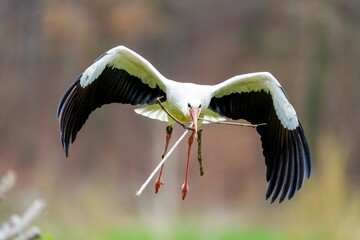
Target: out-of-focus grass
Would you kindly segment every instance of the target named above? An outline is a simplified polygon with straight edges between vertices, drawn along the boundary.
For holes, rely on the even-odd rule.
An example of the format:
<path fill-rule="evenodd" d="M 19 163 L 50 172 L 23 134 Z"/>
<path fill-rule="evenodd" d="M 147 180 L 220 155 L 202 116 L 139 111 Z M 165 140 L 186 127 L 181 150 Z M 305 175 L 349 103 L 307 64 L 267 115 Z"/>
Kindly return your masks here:
<path fill-rule="evenodd" d="M 217 230 L 204 229 L 200 230 L 195 228 L 177 228 L 172 234 L 169 238 L 173 240 L 197 240 L 201 239 L 214 240 L 237 240 L 241 239 L 252 240 L 279 240 L 286 239 L 285 237 L 273 232 L 262 229 L 251 229 L 241 230 L 233 228 Z M 132 228 L 130 229 L 112 230 L 104 234 L 102 239 L 107 240 L 116 240 L 120 239 L 139 240 L 137 239 L 146 240 L 150 240 L 155 238 L 150 233 L 141 229 L 136 229 Z"/>
<path fill-rule="evenodd" d="M 306 190 L 302 192 L 303 195 L 300 203 L 296 198 L 287 213 L 287 220 L 284 229 L 293 236 L 291 239 L 324 239 L 328 240 L 343 239 L 360 239 L 360 197 L 359 190 L 350 184 L 349 179 L 346 174 L 346 161 L 348 157 L 348 147 L 334 136 L 323 137 L 318 149 L 318 156 L 314 161 L 314 166 L 313 175 L 309 183 L 305 185 Z"/>
<path fill-rule="evenodd" d="M 106 230 L 105 225 L 103 229 L 99 229 L 95 230 L 91 228 L 88 229 L 88 234 L 84 235 L 79 235 L 74 232 L 61 233 L 55 237 L 50 234 L 45 234 L 44 240 L 69 239 L 85 239 L 118 240 L 174 240 L 235 240 L 282 240 L 291 239 L 286 235 L 273 230 L 266 229 L 260 226 L 259 228 L 254 227 L 246 228 L 227 227 L 213 228 L 206 227 L 204 228 L 198 228 L 195 226 L 190 227 L 181 225 L 176 226 L 169 232 L 164 235 L 161 233 L 154 231 L 146 226 L 121 226 L 121 227 L 114 225 Z"/>

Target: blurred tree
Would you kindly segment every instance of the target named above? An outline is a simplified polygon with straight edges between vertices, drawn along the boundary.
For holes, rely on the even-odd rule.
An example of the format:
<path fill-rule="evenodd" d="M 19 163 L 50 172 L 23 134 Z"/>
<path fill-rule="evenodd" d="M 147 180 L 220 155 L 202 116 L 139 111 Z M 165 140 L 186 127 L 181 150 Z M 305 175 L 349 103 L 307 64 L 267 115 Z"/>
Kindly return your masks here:
<path fill-rule="evenodd" d="M 357 146 L 360 139 L 360 112 L 357 105 L 360 100 L 360 69 L 357 62 L 360 57 L 360 1 L 349 0 L 283 1 L 205 1 L 141 1 L 85 0 L 79 1 L 45 0 L 1 0 L 0 5 L 0 160 L 0 169 L 9 168 L 16 169 L 23 178 L 23 186 L 37 180 L 50 192 L 60 187 L 67 191 L 69 186 L 75 189 L 82 184 L 107 180 L 108 188 L 134 190 L 133 185 L 125 184 L 129 176 L 140 181 L 152 163 L 148 158 L 155 147 L 149 120 L 144 120 L 133 113 L 131 106 L 107 106 L 91 116 L 85 130 L 81 131 L 76 145 L 71 150 L 71 159 L 66 161 L 59 140 L 59 132 L 55 111 L 62 94 L 81 72 L 86 67 L 99 55 L 113 46 L 123 44 L 135 50 L 151 61 L 165 75 L 176 80 L 213 84 L 239 73 L 258 71 L 270 71 L 277 77 L 287 91 L 311 140 L 314 154 L 325 132 L 333 132 L 350 150 L 348 165 L 352 173 L 353 183 L 358 185 L 360 151 Z M 203 150 L 206 170 L 212 177 L 199 178 L 197 171 L 193 171 L 194 188 L 202 189 L 196 200 L 202 207 L 204 202 L 229 203 L 262 198 L 265 187 L 264 170 L 258 136 L 254 132 L 242 129 L 235 133 L 230 128 L 206 127 Z"/>

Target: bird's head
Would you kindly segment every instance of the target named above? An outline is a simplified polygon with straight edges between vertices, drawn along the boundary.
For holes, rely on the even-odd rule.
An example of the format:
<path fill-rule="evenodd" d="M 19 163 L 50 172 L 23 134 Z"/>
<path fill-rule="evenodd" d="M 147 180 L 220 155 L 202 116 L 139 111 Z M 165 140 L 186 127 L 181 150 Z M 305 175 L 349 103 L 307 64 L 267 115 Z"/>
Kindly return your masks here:
<path fill-rule="evenodd" d="M 190 100 L 192 101 L 187 101 L 186 111 L 188 116 L 190 117 L 191 121 L 192 122 L 195 129 L 195 136 L 197 136 L 198 119 L 200 115 L 202 108 L 202 106 L 201 101 L 197 100 Z"/>

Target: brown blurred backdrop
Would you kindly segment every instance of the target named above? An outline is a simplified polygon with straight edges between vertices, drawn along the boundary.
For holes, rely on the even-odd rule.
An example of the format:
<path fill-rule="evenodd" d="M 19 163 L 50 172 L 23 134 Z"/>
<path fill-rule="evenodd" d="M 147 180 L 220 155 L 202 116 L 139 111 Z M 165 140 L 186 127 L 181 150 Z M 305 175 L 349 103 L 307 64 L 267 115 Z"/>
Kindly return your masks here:
<path fill-rule="evenodd" d="M 32 198 L 43 197 L 49 202 L 47 211 L 40 221 L 44 231 L 56 237 L 68 232 L 76 232 L 78 236 L 87 236 L 98 227 L 140 225 L 151 230 L 160 229 L 163 236 L 165 229 L 197 222 L 203 228 L 230 226 L 237 228 L 259 226 L 294 235 L 315 236 L 319 233 L 337 238 L 347 232 L 346 239 L 359 237 L 360 210 L 359 189 L 360 93 L 360 2 L 355 0 L 259 1 L 178 1 L 172 0 L 145 1 L 83 0 L 79 1 L 47 0 L 1 0 L 0 6 L 0 175 L 10 168 L 18 173 L 19 180 L 16 190 L 0 208 L 0 219 L 6 218 L 8 213 L 27 205 Z M 60 144 L 56 108 L 62 95 L 84 69 L 99 55 L 117 45 L 125 45 L 145 57 L 165 76 L 178 81 L 214 84 L 238 74 L 259 71 L 269 71 L 276 77 L 286 90 L 302 122 L 311 145 L 314 166 L 312 176 L 292 201 L 273 205 L 264 201 L 267 184 L 265 180 L 265 167 L 259 137 L 254 129 L 204 125 L 203 148 L 205 175 L 200 177 L 195 153 L 192 159 L 189 196 L 184 202 L 179 199 L 185 166 L 186 140 L 182 143 L 165 166 L 165 184 L 158 195 L 153 194 L 153 181 L 140 198 L 135 197 L 135 193 L 160 159 L 164 141 L 166 124 L 141 117 L 133 112 L 134 107 L 115 104 L 106 106 L 93 113 L 70 148 L 70 159 L 66 159 Z M 183 130 L 178 126 L 172 141 L 176 140 Z"/>

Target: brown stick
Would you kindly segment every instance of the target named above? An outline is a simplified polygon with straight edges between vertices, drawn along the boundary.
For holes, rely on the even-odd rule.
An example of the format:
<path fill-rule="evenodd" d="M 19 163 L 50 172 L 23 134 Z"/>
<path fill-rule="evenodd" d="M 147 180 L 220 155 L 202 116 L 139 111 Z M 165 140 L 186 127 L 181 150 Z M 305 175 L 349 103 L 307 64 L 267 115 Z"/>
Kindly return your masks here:
<path fill-rule="evenodd" d="M 201 128 L 198 132 L 198 139 L 197 137 L 198 145 L 198 159 L 200 172 L 200 176 L 203 176 L 204 174 L 204 169 L 202 155 L 202 130 Z"/>
<path fill-rule="evenodd" d="M 159 104 L 163 111 L 164 110 L 167 114 L 167 115 L 171 117 L 171 118 L 185 129 L 193 131 L 195 131 L 195 129 L 191 127 L 190 127 L 185 124 L 181 122 L 172 115 L 164 106 L 161 102 L 160 99 L 163 97 L 158 97 L 157 99 L 157 103 Z"/>
<path fill-rule="evenodd" d="M 222 125 L 240 126 L 245 127 L 250 127 L 255 128 L 259 126 L 266 125 L 266 123 L 254 124 L 242 123 L 234 122 L 230 122 L 214 121 L 206 120 L 202 118 L 199 118 L 199 120 L 202 120 L 210 123 Z"/>

